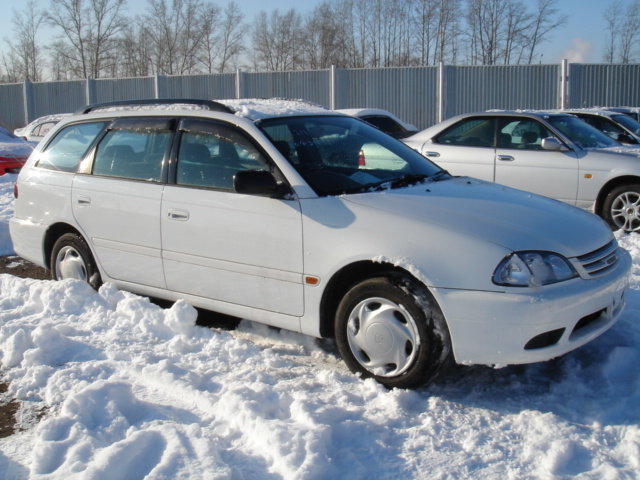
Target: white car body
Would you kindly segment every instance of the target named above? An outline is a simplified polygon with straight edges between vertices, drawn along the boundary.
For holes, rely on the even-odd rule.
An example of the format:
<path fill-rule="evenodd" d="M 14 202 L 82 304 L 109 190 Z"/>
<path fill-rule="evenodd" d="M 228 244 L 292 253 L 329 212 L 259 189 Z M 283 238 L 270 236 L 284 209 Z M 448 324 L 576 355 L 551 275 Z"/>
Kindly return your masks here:
<path fill-rule="evenodd" d="M 24 127 L 20 128 L 14 130 L 14 134 L 19 137 L 34 144 L 39 143 L 54 126 L 63 119 L 71 115 L 71 113 L 63 113 L 61 114 L 53 114 L 40 117 L 30 123 Z"/>
<path fill-rule="evenodd" d="M 395 138 L 405 138 L 420 131 L 416 126 L 405 122 L 387 110 L 372 108 L 356 108 L 352 109 L 338 109 L 334 111 L 356 117 L 368 122 Z"/>
<path fill-rule="evenodd" d="M 454 175 L 467 175 L 542 195 L 593 211 L 607 220 L 613 227 L 628 230 L 640 230 L 640 218 L 638 210 L 632 204 L 627 207 L 633 212 L 626 221 L 614 222 L 611 212 L 604 209 L 607 196 L 617 187 L 624 185 L 640 185 L 640 150 L 621 146 L 601 132 L 570 115 L 553 112 L 519 112 L 498 111 L 455 116 L 402 141 L 421 153 Z M 472 133 L 468 138 L 448 139 L 457 129 L 464 130 L 464 124 L 472 126 L 472 122 L 478 122 L 475 128 L 486 122 L 496 122 L 505 128 L 498 127 L 496 136 L 492 131 L 491 138 L 480 138 Z M 552 123 L 566 122 L 575 121 L 581 130 L 576 142 Z M 517 130 L 523 125 L 535 127 L 536 133 L 546 131 L 546 135 L 537 135 L 533 143 L 527 144 L 523 139 L 523 132 Z M 508 137 L 502 145 L 503 137 Z"/>
<path fill-rule="evenodd" d="M 374 272 L 398 271 L 428 290 L 444 315 L 455 361 L 466 364 L 510 364 L 540 361 L 562 355 L 594 339 L 615 324 L 623 308 L 631 261 L 628 253 L 618 247 L 610 229 L 596 216 L 562 203 L 471 178 L 451 178 L 395 140 L 375 132 L 373 128 L 320 109 L 273 102 L 230 101 L 237 114 L 199 110 L 156 110 L 91 113 L 67 118 L 36 151 L 18 177 L 18 195 L 10 228 L 16 254 L 42 266 L 50 267 L 52 242 L 63 232 L 76 231 L 88 244 L 102 280 L 135 293 L 172 300 L 185 299 L 195 306 L 315 336 L 331 335 L 335 304 L 344 293 L 342 282 L 348 277 L 353 282 Z M 91 122 L 114 122 L 140 117 L 152 118 L 181 117 L 189 122 L 222 122 L 251 141 L 278 170 L 289 189 L 286 195 L 275 197 L 239 193 L 231 189 L 186 187 L 167 177 L 152 181 L 95 174 L 104 136 L 98 135 L 77 169 L 64 171 L 44 167 L 58 135 Z M 322 193 L 321 186 L 333 181 L 364 182 L 378 172 L 352 169 L 348 179 L 326 165 L 315 178 L 298 167 L 296 162 L 269 140 L 284 128 L 268 120 L 347 124 L 412 161 L 415 168 L 433 173 L 424 183 L 415 180 L 395 189 L 391 183 L 347 193 Z M 572 278 L 545 285 L 504 286 L 491 280 L 499 265 L 518 251 L 548 251 L 564 257 L 576 272 Z M 543 347 L 524 348 L 533 339 L 546 339 L 549 332 L 562 333 Z M 589 272 L 593 261 L 599 262 L 600 271 Z M 377 332 L 374 341 L 383 340 L 385 334 Z"/>

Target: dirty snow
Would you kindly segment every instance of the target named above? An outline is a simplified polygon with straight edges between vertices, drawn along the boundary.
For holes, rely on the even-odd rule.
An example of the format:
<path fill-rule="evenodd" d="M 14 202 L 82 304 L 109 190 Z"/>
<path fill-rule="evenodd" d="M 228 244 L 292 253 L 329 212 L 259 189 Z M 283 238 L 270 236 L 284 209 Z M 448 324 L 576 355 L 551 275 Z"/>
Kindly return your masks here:
<path fill-rule="evenodd" d="M 20 279 L 10 275 L 0 275 L 0 373 L 10 389 L 4 396 L 19 399 L 18 433 L 0 440 L 0 478 L 66 479 L 398 479 L 631 479 L 640 477 L 640 236 L 619 234 L 619 240 L 635 259 L 627 307 L 619 322 L 602 337 L 575 352 L 547 363 L 498 369 L 486 367 L 457 367 L 429 387 L 414 391 L 388 391 L 371 380 L 362 381 L 347 371 L 336 355 L 332 343 L 243 321 L 236 332 L 194 326 L 196 311 L 184 301 L 163 309 L 144 298 L 104 285 L 98 293 L 78 281 L 53 282 Z M 0 238 L 2 254 L 12 253 L 6 225 L 12 209 L 12 174 L 0 178 Z"/>

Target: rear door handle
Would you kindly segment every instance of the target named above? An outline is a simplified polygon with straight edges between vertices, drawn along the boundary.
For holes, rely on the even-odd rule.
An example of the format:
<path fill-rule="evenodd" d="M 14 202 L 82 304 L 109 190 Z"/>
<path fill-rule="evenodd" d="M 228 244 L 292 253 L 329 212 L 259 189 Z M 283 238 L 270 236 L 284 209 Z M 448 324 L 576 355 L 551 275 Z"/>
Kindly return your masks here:
<path fill-rule="evenodd" d="M 424 153 L 424 155 L 428 157 L 438 157 L 441 155 L 438 152 L 429 151 Z"/>
<path fill-rule="evenodd" d="M 80 205 L 90 205 L 91 203 L 91 198 L 87 196 L 83 195 L 79 195 L 77 198 L 77 203 Z"/>
<path fill-rule="evenodd" d="M 498 155 L 498 160 L 503 161 L 514 161 L 514 157 L 506 155 Z"/>

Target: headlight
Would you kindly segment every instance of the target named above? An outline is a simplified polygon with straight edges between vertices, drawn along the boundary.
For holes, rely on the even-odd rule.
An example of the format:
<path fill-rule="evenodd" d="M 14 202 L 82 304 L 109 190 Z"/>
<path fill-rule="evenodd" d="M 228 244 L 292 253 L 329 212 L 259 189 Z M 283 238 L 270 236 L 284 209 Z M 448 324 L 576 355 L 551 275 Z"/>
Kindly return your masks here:
<path fill-rule="evenodd" d="M 560 255 L 548 252 L 517 252 L 510 255 L 503 260 L 496 270 L 493 276 L 493 282 L 498 285 L 509 286 L 536 287 L 555 283 L 567 280 L 576 277 L 577 273 L 569 261 Z"/>

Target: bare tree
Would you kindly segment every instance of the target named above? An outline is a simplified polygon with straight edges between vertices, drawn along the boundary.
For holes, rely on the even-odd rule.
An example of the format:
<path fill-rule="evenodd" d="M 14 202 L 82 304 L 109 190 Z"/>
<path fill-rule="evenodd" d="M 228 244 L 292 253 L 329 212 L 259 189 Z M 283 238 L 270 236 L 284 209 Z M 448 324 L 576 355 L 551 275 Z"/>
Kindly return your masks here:
<path fill-rule="evenodd" d="M 239 57 L 244 50 L 243 42 L 249 27 L 243 23 L 244 16 L 236 2 L 230 2 L 222 13 L 215 4 L 210 4 L 205 7 L 204 14 L 202 18 L 204 33 L 199 58 L 206 73 L 222 73 L 235 69 L 239 62 Z"/>
<path fill-rule="evenodd" d="M 45 20 L 44 12 L 38 9 L 35 0 L 28 0 L 23 11 L 13 10 L 13 30 L 11 38 L 5 38 L 5 42 L 9 48 L 9 53 L 3 54 L 3 62 L 8 73 L 10 70 L 14 81 L 28 80 L 33 81 L 39 81 L 43 79 L 44 62 L 41 48 L 37 41 L 37 35 Z"/>
<path fill-rule="evenodd" d="M 126 25 L 123 13 L 126 7 L 125 0 L 51 0 L 51 6 L 47 15 L 47 20 L 50 25 L 62 32 L 54 46 L 54 55 L 61 57 L 56 59 L 57 65 L 66 65 L 72 75 L 78 78 L 99 78 L 103 72 L 109 70 L 117 57 L 116 50 L 118 38 Z"/>
<path fill-rule="evenodd" d="M 255 67 L 271 71 L 281 71 L 294 70 L 301 64 L 300 53 L 297 49 L 302 37 L 300 27 L 302 23 L 301 17 L 293 8 L 281 15 L 277 8 L 270 16 L 262 10 L 255 21 L 252 34 Z"/>
<path fill-rule="evenodd" d="M 530 40 L 526 46 L 529 51 L 527 63 L 532 64 L 538 51 L 540 44 L 548 40 L 551 33 L 565 24 L 566 24 L 568 16 L 564 15 L 559 15 L 559 10 L 557 7 L 557 0 L 537 0 L 537 10 L 535 14 L 533 22 L 530 26 L 527 33 L 527 38 Z"/>
<path fill-rule="evenodd" d="M 633 49 L 637 44 L 640 38 L 640 0 L 635 0 L 628 4 L 624 18 L 620 26 L 620 33 L 619 37 L 620 41 L 620 61 L 623 63 L 630 63 L 633 61 L 634 53 Z"/>
<path fill-rule="evenodd" d="M 344 53 L 347 48 L 345 25 L 340 19 L 339 10 L 335 9 L 330 2 L 325 0 L 321 3 L 305 18 L 303 29 L 305 34 L 302 38 L 302 59 L 304 68 L 311 69 L 324 69 L 334 65 L 341 67 L 347 66 Z"/>
<path fill-rule="evenodd" d="M 606 23 L 607 36 L 604 48 L 603 61 L 610 63 L 614 63 L 618 39 L 620 18 L 622 11 L 621 6 L 618 2 L 614 2 L 604 11 L 604 16 Z"/>

